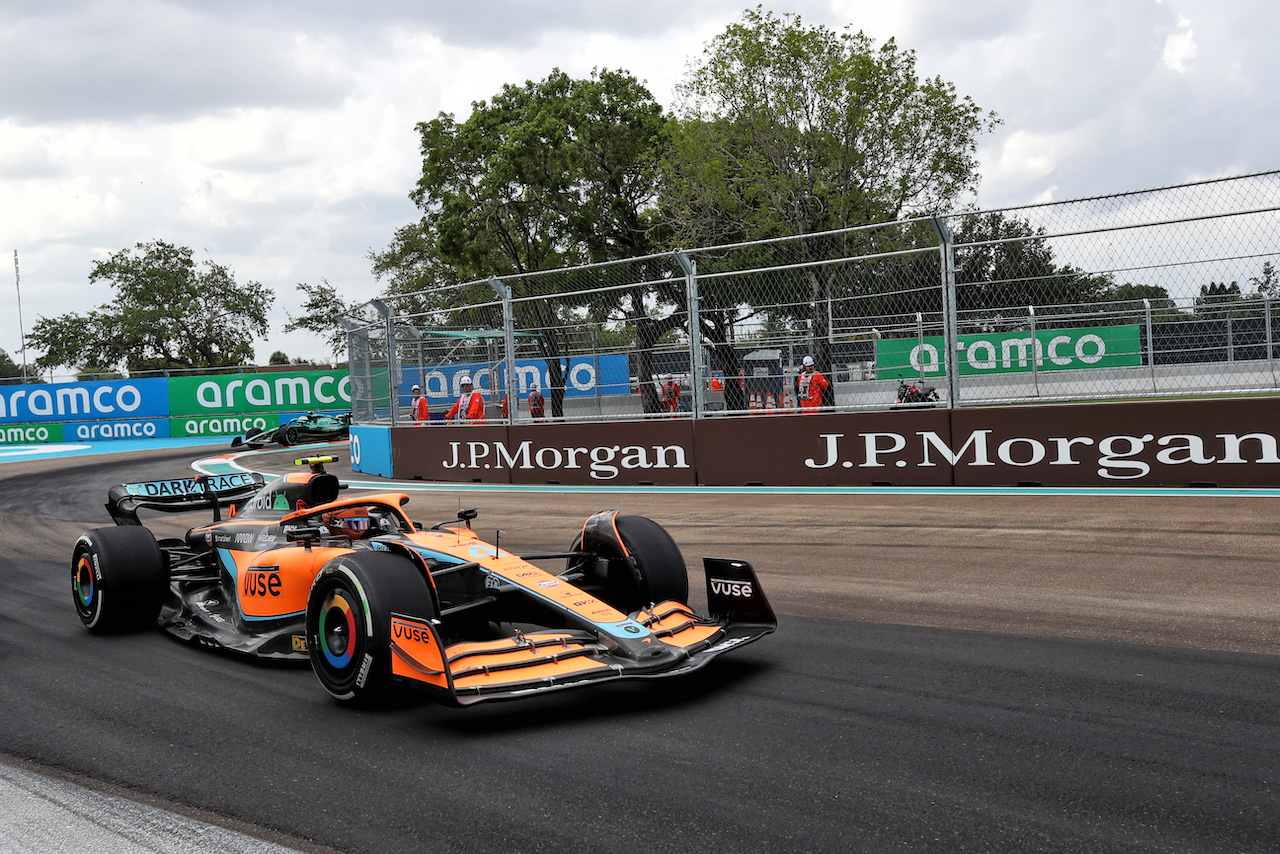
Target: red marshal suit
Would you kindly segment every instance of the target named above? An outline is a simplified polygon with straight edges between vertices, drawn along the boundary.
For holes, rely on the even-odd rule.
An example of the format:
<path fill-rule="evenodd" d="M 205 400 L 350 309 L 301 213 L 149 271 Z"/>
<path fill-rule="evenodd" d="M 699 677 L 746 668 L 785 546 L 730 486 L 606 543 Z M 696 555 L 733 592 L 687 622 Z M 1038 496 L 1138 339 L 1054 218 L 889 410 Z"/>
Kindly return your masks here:
<path fill-rule="evenodd" d="M 475 424 L 485 424 L 485 402 L 481 393 L 477 391 L 464 391 L 459 398 L 446 414 L 446 420 L 453 420 L 457 416 L 459 422 Z"/>

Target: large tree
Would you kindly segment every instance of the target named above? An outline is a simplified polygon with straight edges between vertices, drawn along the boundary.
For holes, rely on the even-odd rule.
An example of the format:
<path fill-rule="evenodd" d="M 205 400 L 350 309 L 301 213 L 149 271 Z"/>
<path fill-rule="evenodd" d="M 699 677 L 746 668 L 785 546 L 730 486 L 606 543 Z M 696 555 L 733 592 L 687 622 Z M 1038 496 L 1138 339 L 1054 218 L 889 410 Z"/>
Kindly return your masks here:
<path fill-rule="evenodd" d="M 292 312 L 287 312 L 288 321 L 283 328 L 283 332 L 305 331 L 310 332 L 326 345 L 335 357 L 346 352 L 348 343 L 347 332 L 336 318 L 343 316 L 359 321 L 371 321 L 371 313 L 364 303 L 345 301 L 326 279 L 319 284 L 298 283 L 297 288 L 302 292 L 301 313 L 295 316 Z"/>
<path fill-rule="evenodd" d="M 24 374 L 23 366 L 15 363 L 14 361 L 4 349 L 0 348 L 0 378 L 11 378 L 22 377 Z"/>
<path fill-rule="evenodd" d="M 557 69 L 542 81 L 506 86 L 490 101 L 474 103 L 470 116 L 462 123 L 446 112 L 418 126 L 423 158 L 423 173 L 411 197 L 423 212 L 420 222 L 401 229 L 387 250 L 373 255 L 374 268 L 404 294 L 416 284 L 422 292 L 440 285 L 506 275 L 517 299 L 564 287 L 563 281 L 543 276 L 536 281 L 519 277 L 588 262 L 640 257 L 654 251 L 652 216 L 661 160 L 667 141 L 668 119 L 646 88 L 625 71 L 596 70 L 588 79 L 573 79 Z M 678 320 L 649 318 L 643 289 L 610 293 L 582 286 L 580 298 L 553 302 L 533 299 L 517 301 L 518 325 L 538 331 L 537 345 L 550 370 L 553 414 L 561 414 L 563 395 L 560 360 L 569 350 L 564 332 L 590 318 L 599 323 L 634 324 L 641 354 Z M 451 311 L 460 322 L 498 325 L 495 311 L 485 318 L 458 312 L 453 295 L 442 291 L 413 305 L 419 311 Z M 493 300 L 481 288 L 480 301 Z"/>
<path fill-rule="evenodd" d="M 131 371 L 176 368 L 201 368 L 244 364 L 253 357 L 253 340 L 268 333 L 266 313 L 275 298 L 269 289 L 255 281 L 238 283 L 229 268 L 210 260 L 197 264 L 192 249 L 157 240 L 120 251 L 92 265 L 89 284 L 113 289 L 113 300 L 86 313 L 71 313 L 38 320 L 27 339 L 27 345 L 45 353 L 36 362 L 40 367 L 75 366 L 104 370 L 123 367 Z"/>
<path fill-rule="evenodd" d="M 805 26 L 797 14 L 778 17 L 757 7 L 710 42 L 680 85 L 679 125 L 668 160 L 661 204 L 677 244 L 693 246 L 819 233 L 950 208 L 978 182 L 976 139 L 998 121 L 943 79 L 918 77 L 914 52 L 902 49 L 892 40 L 878 46 L 864 33 Z M 777 301 L 809 304 L 819 367 L 829 371 L 826 304 L 836 283 L 836 267 L 812 266 L 791 280 Z M 857 250 L 856 237 L 805 240 L 793 261 L 818 261 L 826 252 Z M 702 333 L 732 358 L 720 329 L 708 321 Z M 726 287 L 738 287 L 735 279 L 725 278 Z M 732 306 L 732 296 L 718 300 Z"/>

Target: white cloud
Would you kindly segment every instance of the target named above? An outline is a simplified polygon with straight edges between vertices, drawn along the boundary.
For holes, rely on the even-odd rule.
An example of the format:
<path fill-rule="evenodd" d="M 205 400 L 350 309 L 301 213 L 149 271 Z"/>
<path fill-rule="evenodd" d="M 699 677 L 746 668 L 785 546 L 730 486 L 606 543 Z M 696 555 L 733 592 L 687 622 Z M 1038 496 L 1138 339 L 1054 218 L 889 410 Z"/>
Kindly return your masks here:
<path fill-rule="evenodd" d="M 1162 55 L 1162 59 L 1165 67 L 1182 74 L 1187 72 L 1186 63 L 1197 56 L 1197 49 L 1190 21 L 1184 17 L 1178 17 L 1178 31 L 1167 36 Z"/>

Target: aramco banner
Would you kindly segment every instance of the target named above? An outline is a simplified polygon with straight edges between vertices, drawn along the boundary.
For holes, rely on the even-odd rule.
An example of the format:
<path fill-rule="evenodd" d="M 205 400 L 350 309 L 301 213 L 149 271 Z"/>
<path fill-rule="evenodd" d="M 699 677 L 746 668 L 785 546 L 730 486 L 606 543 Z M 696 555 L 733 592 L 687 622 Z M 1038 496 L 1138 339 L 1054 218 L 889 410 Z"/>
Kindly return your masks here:
<path fill-rule="evenodd" d="M 48 422 L 71 422 L 161 417 L 169 415 L 168 380 L 164 378 L 137 379 L 49 384 L 29 384 L 0 387 L 0 424 Z"/>
<path fill-rule="evenodd" d="M 62 383 L 0 386 L 0 444 L 28 444 L 67 441 L 162 438 L 172 436 L 219 436 L 241 434 L 253 429 L 268 429 L 304 411 L 342 412 L 351 409 L 350 381 L 345 371 L 302 370 L 265 373 L 246 373 L 206 376 L 163 377 Z"/>
<path fill-rule="evenodd" d="M 506 387 L 505 360 L 493 367 L 480 363 L 464 363 L 418 366 L 408 362 L 402 365 L 399 393 L 403 402 L 408 402 L 413 384 L 420 384 L 424 395 L 434 402 L 456 399 L 460 393 L 460 380 L 464 375 L 470 378 L 475 389 L 495 400 L 499 400 Z M 598 395 L 626 394 L 630 391 L 627 355 L 609 354 L 597 356 L 578 356 L 561 360 L 561 375 L 566 397 L 588 397 Z M 534 386 L 547 393 L 551 390 L 550 373 L 545 360 L 517 360 L 514 380 L 517 393 L 522 399 Z"/>
<path fill-rule="evenodd" d="M 961 376 L 1040 371 L 1110 368 L 1138 366 L 1142 364 L 1140 328 L 1137 324 L 1090 328 L 1037 330 L 960 336 L 957 343 L 959 371 Z M 876 344 L 877 373 L 882 379 L 923 375 L 937 377 L 945 375 L 944 338 L 938 337 L 880 339 Z"/>
<path fill-rule="evenodd" d="M 247 413 L 316 410 L 329 411 L 350 409 L 351 399 L 347 371 L 328 371 L 304 371 L 261 374 L 234 374 L 211 376 L 176 377 L 168 380 L 169 414 L 176 416 L 216 416 Z"/>

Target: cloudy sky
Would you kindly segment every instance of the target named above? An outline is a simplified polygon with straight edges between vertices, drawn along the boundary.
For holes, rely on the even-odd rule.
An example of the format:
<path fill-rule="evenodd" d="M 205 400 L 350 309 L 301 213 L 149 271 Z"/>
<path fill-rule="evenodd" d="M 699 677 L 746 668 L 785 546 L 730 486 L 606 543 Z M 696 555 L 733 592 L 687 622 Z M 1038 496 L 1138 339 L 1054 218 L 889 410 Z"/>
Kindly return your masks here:
<path fill-rule="evenodd" d="M 262 362 L 274 349 L 317 360 L 329 356 L 320 343 L 279 331 L 300 297 L 295 284 L 326 279 L 350 300 L 377 295 L 366 255 L 387 244 L 396 228 L 418 217 L 407 197 L 421 169 L 414 124 L 445 111 L 464 119 L 473 101 L 491 98 L 503 84 L 543 79 L 554 67 L 584 77 L 595 67 L 627 69 L 668 106 L 688 61 L 750 4 L 723 0 L 653 0 L 615 4 L 606 0 L 364 0 L 0 0 L 0 296 L 0 347 L 20 362 L 18 294 L 10 258 L 19 253 L 23 328 L 29 331 L 37 318 L 90 309 L 111 299 L 107 286 L 87 284 L 92 262 L 140 242 L 163 238 L 230 267 L 240 281 L 259 280 L 277 293 L 270 340 L 257 343 Z M 817 0 L 779 1 L 764 8 L 800 14 L 805 23 L 855 29 L 916 51 L 921 75 L 940 75 L 1004 122 L 981 142 L 982 182 L 977 202 L 986 208 L 1094 195 L 1279 168 L 1280 3 L 1270 0 Z"/>

